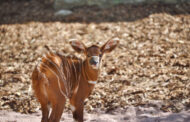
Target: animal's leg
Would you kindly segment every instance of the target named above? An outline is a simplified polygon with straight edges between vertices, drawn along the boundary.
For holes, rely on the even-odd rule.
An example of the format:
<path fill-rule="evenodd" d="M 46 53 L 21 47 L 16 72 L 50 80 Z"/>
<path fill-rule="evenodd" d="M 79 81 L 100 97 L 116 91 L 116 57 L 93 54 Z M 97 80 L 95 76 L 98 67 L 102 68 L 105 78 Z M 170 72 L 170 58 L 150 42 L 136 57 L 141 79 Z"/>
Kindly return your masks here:
<path fill-rule="evenodd" d="M 82 102 L 81 104 L 80 104 L 76 106 L 75 105 L 75 110 L 73 112 L 73 118 L 76 120 L 74 121 L 83 122 L 83 112 L 84 106 Z"/>
<path fill-rule="evenodd" d="M 59 122 L 61 118 L 61 114 L 62 115 L 66 100 L 64 99 L 66 98 L 62 99 L 58 98 L 60 99 L 55 100 L 57 101 L 52 105 L 52 110 L 49 120 L 49 122 Z"/>
<path fill-rule="evenodd" d="M 42 115 L 42 119 L 41 122 L 48 122 L 49 111 L 49 107 L 47 102 L 42 104 L 41 102 Z"/>

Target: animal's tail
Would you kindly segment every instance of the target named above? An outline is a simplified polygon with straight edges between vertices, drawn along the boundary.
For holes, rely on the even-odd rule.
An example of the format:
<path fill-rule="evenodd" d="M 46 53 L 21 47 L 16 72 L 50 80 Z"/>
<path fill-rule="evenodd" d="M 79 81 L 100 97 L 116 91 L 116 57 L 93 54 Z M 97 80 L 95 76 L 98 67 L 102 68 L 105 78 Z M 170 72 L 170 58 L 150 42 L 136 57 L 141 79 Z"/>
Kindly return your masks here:
<path fill-rule="evenodd" d="M 38 93 L 40 89 L 39 90 L 40 81 L 39 72 L 36 66 L 34 70 L 32 73 L 32 87 L 36 95 L 36 93 Z"/>

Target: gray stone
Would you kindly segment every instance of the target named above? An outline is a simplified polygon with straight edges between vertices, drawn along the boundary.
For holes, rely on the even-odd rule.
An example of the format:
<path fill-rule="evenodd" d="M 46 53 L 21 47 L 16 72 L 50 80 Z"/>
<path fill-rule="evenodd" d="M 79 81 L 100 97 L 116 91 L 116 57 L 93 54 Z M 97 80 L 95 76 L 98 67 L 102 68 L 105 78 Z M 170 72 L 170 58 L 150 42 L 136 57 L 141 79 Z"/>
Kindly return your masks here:
<path fill-rule="evenodd" d="M 56 14 L 53 15 L 58 16 L 66 16 L 72 14 L 72 11 L 68 10 L 61 9 L 63 10 L 60 10 L 54 13 Z"/>

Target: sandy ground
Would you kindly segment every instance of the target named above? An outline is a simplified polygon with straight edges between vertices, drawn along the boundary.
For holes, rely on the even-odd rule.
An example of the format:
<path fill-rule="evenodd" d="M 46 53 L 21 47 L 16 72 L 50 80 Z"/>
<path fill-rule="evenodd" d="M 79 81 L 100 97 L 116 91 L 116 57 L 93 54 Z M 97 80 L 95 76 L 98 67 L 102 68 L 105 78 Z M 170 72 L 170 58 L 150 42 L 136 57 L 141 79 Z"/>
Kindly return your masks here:
<path fill-rule="evenodd" d="M 162 112 L 152 107 L 131 107 L 133 106 L 129 107 L 125 110 L 116 110 L 113 112 L 108 114 L 106 113 L 100 112 L 97 114 L 89 114 L 85 112 L 85 117 L 84 117 L 86 122 L 130 122 L 189 122 L 190 120 L 190 110 L 186 111 L 182 111 L 179 113 Z M 0 111 L 0 122 L 35 122 L 40 121 L 41 117 L 41 114 L 39 110 L 37 113 L 31 114 L 22 114 L 10 111 Z M 68 113 L 64 112 L 62 116 L 61 121 L 67 122 L 71 122 L 73 121 L 71 113 Z"/>

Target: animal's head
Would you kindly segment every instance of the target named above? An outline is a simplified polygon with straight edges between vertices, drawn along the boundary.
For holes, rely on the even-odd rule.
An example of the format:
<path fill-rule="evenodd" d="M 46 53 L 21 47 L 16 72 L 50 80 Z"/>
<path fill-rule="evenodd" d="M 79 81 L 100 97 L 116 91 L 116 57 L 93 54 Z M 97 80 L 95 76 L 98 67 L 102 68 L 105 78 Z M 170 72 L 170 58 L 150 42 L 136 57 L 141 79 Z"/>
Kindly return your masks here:
<path fill-rule="evenodd" d="M 100 63 L 101 65 L 102 58 L 105 53 L 108 53 L 115 49 L 119 42 L 119 40 L 117 39 L 113 39 L 108 41 L 104 44 L 104 45 L 100 47 L 96 45 L 93 45 L 89 47 L 86 47 L 82 42 L 78 41 L 71 41 L 70 43 L 74 50 L 78 52 L 79 53 L 84 53 L 86 55 L 86 59 L 88 63 L 91 67 L 93 69 L 94 69 L 98 70 L 100 67 Z"/>

